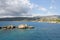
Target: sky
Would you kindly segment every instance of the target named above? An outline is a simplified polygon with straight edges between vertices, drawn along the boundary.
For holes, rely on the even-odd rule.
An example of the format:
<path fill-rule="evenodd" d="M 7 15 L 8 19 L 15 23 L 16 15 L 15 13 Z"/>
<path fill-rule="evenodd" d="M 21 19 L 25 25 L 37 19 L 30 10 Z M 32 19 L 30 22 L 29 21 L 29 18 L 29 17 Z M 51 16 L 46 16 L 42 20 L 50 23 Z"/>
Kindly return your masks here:
<path fill-rule="evenodd" d="M 60 0 L 0 0 L 0 18 L 3 17 L 22 17 L 20 16 L 24 17 L 28 16 L 26 17 L 33 16 L 41 16 L 54 15 L 60 15 Z"/>

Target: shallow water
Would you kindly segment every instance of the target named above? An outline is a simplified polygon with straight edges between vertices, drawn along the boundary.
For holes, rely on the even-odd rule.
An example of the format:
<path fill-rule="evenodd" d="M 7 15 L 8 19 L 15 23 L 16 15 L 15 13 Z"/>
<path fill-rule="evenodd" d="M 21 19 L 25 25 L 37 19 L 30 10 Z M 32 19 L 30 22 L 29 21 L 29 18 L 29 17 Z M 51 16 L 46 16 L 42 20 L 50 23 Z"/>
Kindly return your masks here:
<path fill-rule="evenodd" d="M 55 24 L 45 23 L 33 22 L 21 22 L 9 21 L 1 21 L 0 24 L 1 27 L 9 25 L 13 25 L 18 26 L 20 24 L 27 24 L 31 26 L 34 26 L 36 28 L 34 29 L 14 29 L 4 30 L 0 29 L 0 40 L 60 40 L 60 24 Z"/>

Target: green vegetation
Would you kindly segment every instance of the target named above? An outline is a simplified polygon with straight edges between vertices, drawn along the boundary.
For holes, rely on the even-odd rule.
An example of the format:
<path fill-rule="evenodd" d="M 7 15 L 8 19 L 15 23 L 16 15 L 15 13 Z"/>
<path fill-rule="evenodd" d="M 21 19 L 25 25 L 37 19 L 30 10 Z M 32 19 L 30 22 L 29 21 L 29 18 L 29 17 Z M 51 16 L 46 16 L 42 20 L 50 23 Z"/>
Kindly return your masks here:
<path fill-rule="evenodd" d="M 55 20 L 58 22 L 60 22 L 60 19 Z"/>
<path fill-rule="evenodd" d="M 55 16 L 57 15 L 53 16 L 43 16 L 31 17 L 19 17 L 7 18 L 0 18 L 0 21 L 24 21 L 29 22 L 27 21 L 39 22 L 43 22 L 56 23 L 60 23 L 60 16 Z"/>

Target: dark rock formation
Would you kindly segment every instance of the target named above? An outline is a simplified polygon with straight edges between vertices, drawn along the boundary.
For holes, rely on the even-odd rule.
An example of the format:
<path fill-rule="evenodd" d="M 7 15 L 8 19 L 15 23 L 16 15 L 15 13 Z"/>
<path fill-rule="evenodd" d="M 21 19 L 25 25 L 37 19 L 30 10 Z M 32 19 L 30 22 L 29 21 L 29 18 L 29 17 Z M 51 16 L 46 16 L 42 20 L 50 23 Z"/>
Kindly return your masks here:
<path fill-rule="evenodd" d="M 11 25 L 7 26 L 1 28 L 5 29 L 12 29 L 17 28 L 15 26 Z"/>
<path fill-rule="evenodd" d="M 1 27 L 0 27 L 1 30 L 3 28 Z"/>

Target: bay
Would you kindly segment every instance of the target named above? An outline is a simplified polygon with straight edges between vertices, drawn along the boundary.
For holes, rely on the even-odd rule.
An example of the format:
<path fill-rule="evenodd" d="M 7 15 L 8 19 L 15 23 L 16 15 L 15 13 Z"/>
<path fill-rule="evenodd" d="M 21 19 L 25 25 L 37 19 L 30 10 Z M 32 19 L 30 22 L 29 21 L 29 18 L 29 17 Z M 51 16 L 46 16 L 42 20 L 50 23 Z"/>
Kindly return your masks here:
<path fill-rule="evenodd" d="M 1 30 L 0 28 L 0 40 L 60 40 L 60 24 L 56 24 L 48 23 L 44 22 L 46 23 L 40 22 L 28 22 L 14 21 L 0 21 L 0 25 L 1 27 L 9 25 L 12 25 L 17 26 L 21 24 L 28 24 L 30 26 L 34 26 L 36 28 L 34 29 L 15 29 Z"/>

